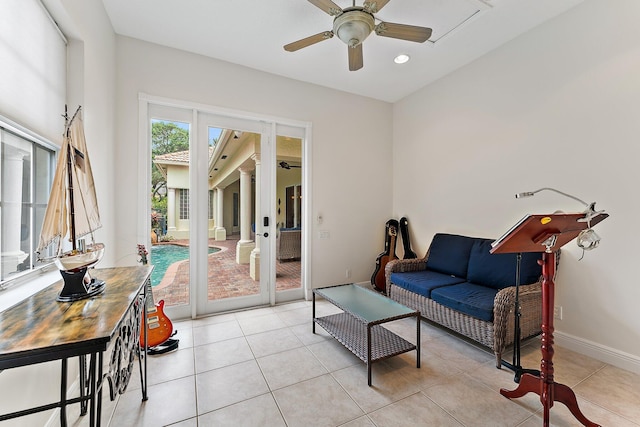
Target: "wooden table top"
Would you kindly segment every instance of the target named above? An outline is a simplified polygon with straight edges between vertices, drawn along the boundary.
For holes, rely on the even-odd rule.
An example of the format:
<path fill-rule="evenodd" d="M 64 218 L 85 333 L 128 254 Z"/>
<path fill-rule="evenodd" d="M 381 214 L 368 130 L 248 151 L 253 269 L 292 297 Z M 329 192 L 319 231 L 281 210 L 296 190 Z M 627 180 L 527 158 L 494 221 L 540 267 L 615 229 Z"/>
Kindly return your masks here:
<path fill-rule="evenodd" d="M 57 302 L 56 298 L 63 285 L 62 279 L 12 307 L 0 313 L 0 362 L 23 357 L 48 358 L 52 360 L 60 358 L 53 355 L 47 357 L 48 353 L 62 352 L 93 346 L 95 351 L 104 350 L 107 344 L 116 331 L 121 320 L 142 291 L 152 271 L 153 266 L 138 266 L 90 270 L 91 277 L 106 281 L 105 291 L 96 297 L 73 302 Z M 20 362 L 14 366 L 42 361 L 38 360 L 30 362 Z"/>

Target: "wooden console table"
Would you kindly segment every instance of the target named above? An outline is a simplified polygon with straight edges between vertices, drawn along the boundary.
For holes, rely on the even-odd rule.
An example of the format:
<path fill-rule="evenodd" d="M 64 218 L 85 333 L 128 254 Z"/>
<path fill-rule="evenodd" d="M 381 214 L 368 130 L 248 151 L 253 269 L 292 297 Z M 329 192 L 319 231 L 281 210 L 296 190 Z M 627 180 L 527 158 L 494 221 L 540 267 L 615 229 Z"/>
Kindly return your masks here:
<path fill-rule="evenodd" d="M 67 426 L 66 405 L 81 403 L 81 415 L 90 414 L 90 426 L 99 426 L 101 421 L 101 403 L 103 387 L 106 380 L 110 387 L 110 397 L 113 401 L 117 394 L 124 392 L 130 379 L 137 355 L 142 388 L 142 400 L 147 400 L 147 385 L 146 346 L 141 349 L 139 342 L 141 323 L 146 317 L 147 286 L 153 266 L 142 266 L 91 270 L 92 276 L 107 282 L 103 293 L 95 297 L 70 303 L 56 301 L 56 297 L 63 285 L 62 279 L 16 305 L 0 313 L 0 369 L 8 369 L 61 359 L 60 401 L 2 415 L 0 421 L 53 409 L 60 408 L 60 422 L 63 427 Z M 67 372 L 68 358 L 79 356 L 80 396 L 75 398 L 67 398 Z M 103 373 L 104 353 L 109 346 L 111 350 L 107 372 Z M 87 356 L 90 356 L 87 370 Z"/>

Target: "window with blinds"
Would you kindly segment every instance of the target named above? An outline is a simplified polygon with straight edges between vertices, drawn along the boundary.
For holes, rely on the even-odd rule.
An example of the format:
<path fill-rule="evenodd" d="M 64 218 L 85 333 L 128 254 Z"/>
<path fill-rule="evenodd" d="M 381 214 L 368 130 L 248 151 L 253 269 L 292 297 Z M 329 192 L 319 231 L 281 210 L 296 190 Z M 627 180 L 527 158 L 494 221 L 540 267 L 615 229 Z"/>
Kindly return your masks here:
<path fill-rule="evenodd" d="M 63 114 L 65 110 L 66 90 L 66 40 L 40 0 L 2 0 L 2 11 L 0 17 L 0 109 L 0 286 L 5 286 L 39 266 L 35 252 L 55 170 L 56 151 L 60 145 L 64 128 Z"/>

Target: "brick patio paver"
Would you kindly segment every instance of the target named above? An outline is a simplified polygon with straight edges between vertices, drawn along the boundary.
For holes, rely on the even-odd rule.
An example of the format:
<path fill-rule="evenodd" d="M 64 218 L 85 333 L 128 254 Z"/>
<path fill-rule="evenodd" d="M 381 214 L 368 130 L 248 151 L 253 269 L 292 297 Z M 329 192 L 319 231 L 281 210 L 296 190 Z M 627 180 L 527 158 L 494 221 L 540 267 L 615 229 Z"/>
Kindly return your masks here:
<path fill-rule="evenodd" d="M 232 237 L 224 241 L 209 240 L 209 247 L 219 247 L 220 251 L 208 255 L 208 299 L 213 300 L 256 294 L 259 292 L 259 283 L 251 278 L 249 272 L 249 264 L 240 265 L 236 263 L 236 246 L 238 240 L 236 236 Z M 180 305 L 189 303 L 189 259 L 175 263 L 169 266 L 161 283 L 153 288 L 154 299 L 158 301 L 163 299 L 166 305 Z M 281 263 L 276 262 L 276 290 L 294 289 L 301 287 L 301 261 L 289 261 Z M 188 241 L 171 241 L 170 244 L 188 245 Z"/>

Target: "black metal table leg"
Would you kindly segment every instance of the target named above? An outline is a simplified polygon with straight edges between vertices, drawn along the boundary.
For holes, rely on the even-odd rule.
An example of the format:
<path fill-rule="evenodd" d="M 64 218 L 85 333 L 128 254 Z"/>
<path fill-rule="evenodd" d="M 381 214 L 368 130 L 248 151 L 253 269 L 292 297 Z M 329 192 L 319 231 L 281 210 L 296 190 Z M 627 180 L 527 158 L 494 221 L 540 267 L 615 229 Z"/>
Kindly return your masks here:
<path fill-rule="evenodd" d="M 420 360 L 421 362 L 420 349 L 421 344 L 420 337 L 421 333 L 420 331 L 421 327 L 420 320 L 420 316 L 419 311 L 416 316 L 417 321 L 416 334 L 417 335 L 416 340 L 416 356 L 417 360 L 416 365 L 417 368 L 420 368 Z"/>
<path fill-rule="evenodd" d="M 367 361 L 368 381 L 368 385 L 371 386 L 372 384 L 372 362 L 371 357 L 372 359 L 371 342 L 371 328 L 372 328 L 371 324 L 367 324 Z"/>
<path fill-rule="evenodd" d="M 90 388 L 90 426 L 100 426 L 101 414 L 102 378 L 102 352 L 100 352 L 99 365 L 99 372 L 96 376 L 96 369 L 98 368 L 96 365 L 96 353 L 91 353 L 89 366 Z"/>
<path fill-rule="evenodd" d="M 88 389 L 88 385 L 86 361 L 86 355 L 82 355 L 78 357 L 79 361 L 79 374 L 80 392 L 80 396 L 81 400 L 80 405 L 81 409 L 80 414 L 82 416 L 86 415 L 88 408 L 88 400 L 86 400 Z"/>
<path fill-rule="evenodd" d="M 316 309 L 316 305 L 315 307 L 316 300 L 316 296 L 314 292 L 312 292 L 312 331 L 315 335 L 315 327 Z"/>
<path fill-rule="evenodd" d="M 67 397 L 67 365 L 68 359 L 63 357 L 62 361 L 61 376 L 61 385 L 60 414 L 60 419 L 61 427 L 66 427 L 67 423 L 66 413 Z"/>

